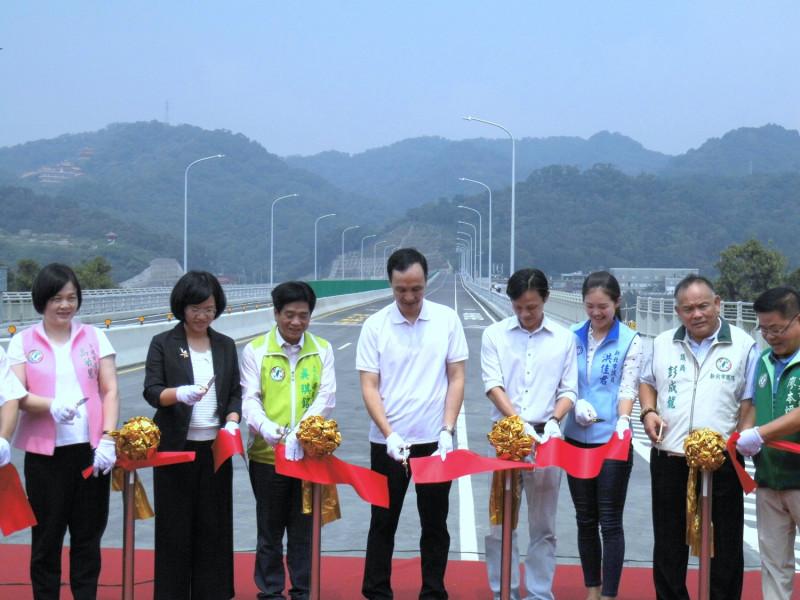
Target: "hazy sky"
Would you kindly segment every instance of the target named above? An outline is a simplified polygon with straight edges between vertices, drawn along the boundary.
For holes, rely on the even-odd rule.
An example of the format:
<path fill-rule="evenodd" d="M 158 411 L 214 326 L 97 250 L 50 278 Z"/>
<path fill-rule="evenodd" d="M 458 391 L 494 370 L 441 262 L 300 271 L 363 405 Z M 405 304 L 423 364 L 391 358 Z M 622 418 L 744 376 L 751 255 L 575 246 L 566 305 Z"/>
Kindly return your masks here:
<path fill-rule="evenodd" d="M 278 155 L 309 154 L 332 149 L 355 153 L 415 136 L 434 135 L 448 138 L 507 137 L 500 129 L 460 119 L 469 115 L 503 124 L 516 138 L 564 135 L 588 137 L 601 130 L 620 132 L 655 150 L 677 155 L 738 127 L 776 123 L 790 129 L 800 129 L 800 1 L 696 1 L 532 1 L 242 1 L 6 1 L 0 12 L 0 146 L 100 129 L 111 123 L 167 119 L 171 122 L 242 133 Z"/>

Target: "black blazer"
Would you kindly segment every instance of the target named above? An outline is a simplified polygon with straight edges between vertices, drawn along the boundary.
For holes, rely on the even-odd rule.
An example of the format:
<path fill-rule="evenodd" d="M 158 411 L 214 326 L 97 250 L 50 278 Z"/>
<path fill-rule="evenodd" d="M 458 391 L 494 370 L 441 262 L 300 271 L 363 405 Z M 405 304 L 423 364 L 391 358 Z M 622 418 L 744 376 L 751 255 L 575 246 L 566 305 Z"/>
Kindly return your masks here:
<path fill-rule="evenodd" d="M 154 336 L 150 344 L 146 360 L 143 396 L 148 403 L 157 409 L 153 420 L 161 431 L 160 451 L 181 451 L 185 448 L 193 407 L 178 403 L 165 407 L 159 405 L 159 396 L 164 389 L 194 383 L 193 371 L 183 322 L 179 322 L 173 329 Z M 241 414 L 242 399 L 237 349 L 232 339 L 209 328 L 208 333 L 210 339 L 218 405 L 216 413 L 222 427 L 228 413 Z"/>

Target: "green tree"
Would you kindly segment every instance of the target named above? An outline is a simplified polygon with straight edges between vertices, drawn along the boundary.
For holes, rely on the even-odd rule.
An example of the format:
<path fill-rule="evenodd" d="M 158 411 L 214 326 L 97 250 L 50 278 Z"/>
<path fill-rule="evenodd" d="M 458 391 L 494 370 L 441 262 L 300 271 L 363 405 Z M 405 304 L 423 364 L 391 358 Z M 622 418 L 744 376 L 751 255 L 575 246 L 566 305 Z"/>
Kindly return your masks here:
<path fill-rule="evenodd" d="M 800 290 L 800 266 L 799 266 L 786 277 L 783 284 L 797 291 Z"/>
<path fill-rule="evenodd" d="M 73 269 L 81 285 L 81 289 L 106 289 L 119 287 L 114 282 L 110 275 L 112 267 L 103 256 L 97 256 L 89 261 L 83 260 L 81 266 L 77 267 L 73 266 Z"/>
<path fill-rule="evenodd" d="M 20 259 L 17 264 L 17 270 L 14 277 L 14 291 L 31 291 L 35 278 L 41 270 L 40 264 L 35 259 Z"/>
<path fill-rule="evenodd" d="M 719 270 L 720 275 L 715 284 L 716 291 L 723 299 L 731 301 L 752 301 L 763 292 L 773 287 L 781 285 L 783 281 L 783 270 L 787 262 L 785 256 L 778 250 L 771 248 L 765 248 L 756 239 L 751 239 L 742 244 L 733 244 L 720 253 L 720 261 L 714 265 Z"/>

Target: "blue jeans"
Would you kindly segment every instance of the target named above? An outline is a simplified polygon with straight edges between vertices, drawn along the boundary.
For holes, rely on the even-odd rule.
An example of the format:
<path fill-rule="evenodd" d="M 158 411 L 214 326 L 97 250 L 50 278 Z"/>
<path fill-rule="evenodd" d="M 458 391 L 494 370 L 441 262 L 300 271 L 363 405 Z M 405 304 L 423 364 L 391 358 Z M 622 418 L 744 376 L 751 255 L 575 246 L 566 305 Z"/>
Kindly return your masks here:
<path fill-rule="evenodd" d="M 568 484 L 576 512 L 578 548 L 582 566 L 585 587 L 602 586 L 602 595 L 616 598 L 624 561 L 625 545 L 623 515 L 634 452 L 630 447 L 627 461 L 605 460 L 597 477 L 590 479 L 579 479 L 568 475 Z M 586 444 L 570 439 L 568 443 L 581 448 L 594 448 L 601 444 Z"/>
<path fill-rule="evenodd" d="M 302 480 L 277 474 L 273 465 L 250 461 L 249 476 L 256 500 L 257 520 L 257 543 L 254 580 L 260 591 L 257 596 L 261 600 L 284 600 L 285 574 L 283 559 L 283 535 L 287 533 L 287 555 L 286 562 L 292 587 L 289 591 L 291 600 L 308 600 L 309 596 L 311 529 L 311 514 L 302 514 Z"/>

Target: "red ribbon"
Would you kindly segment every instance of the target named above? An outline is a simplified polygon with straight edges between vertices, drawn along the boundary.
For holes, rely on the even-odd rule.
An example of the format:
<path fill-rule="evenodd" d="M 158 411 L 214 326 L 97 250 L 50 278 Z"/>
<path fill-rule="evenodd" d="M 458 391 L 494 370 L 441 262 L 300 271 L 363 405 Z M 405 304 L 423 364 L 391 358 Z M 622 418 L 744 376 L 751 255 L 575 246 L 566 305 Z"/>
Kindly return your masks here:
<path fill-rule="evenodd" d="M 734 468 L 744 491 L 748 494 L 755 490 L 758 486 L 738 460 L 733 460 Z M 800 454 L 800 444 L 783 440 L 776 440 L 774 441 L 766 441 L 763 445 L 772 448 Z M 727 443 L 727 448 L 730 456 L 735 456 L 736 448 L 736 443 L 740 437 L 740 432 L 734 432 L 730 437 Z"/>
<path fill-rule="evenodd" d="M 10 463 L 0 469 L 0 529 L 5 536 L 37 524 L 37 522 L 24 490 L 18 473 L 13 464 Z"/>
<path fill-rule="evenodd" d="M 530 469 L 554 466 L 562 468 L 572 476 L 583 479 L 597 477 L 605 459 L 627 460 L 631 439 L 631 433 L 626 431 L 624 439 L 620 440 L 617 435 L 612 435 L 612 439 L 604 445 L 594 448 L 578 448 L 561 439 L 552 438 L 545 443 L 537 446 L 535 464 L 486 457 L 467 450 L 457 450 L 448 453 L 444 462 L 439 455 L 410 459 L 412 474 L 416 483 L 434 483 L 448 481 L 464 476 L 485 472 L 509 469 Z"/>
<path fill-rule="evenodd" d="M 240 430 L 239 432 L 238 428 L 232 436 L 227 430 L 221 428 L 212 446 L 214 461 L 214 471 L 216 472 L 224 462 L 236 454 L 240 454 L 246 461 Z"/>
<path fill-rule="evenodd" d="M 152 467 L 163 466 L 194 461 L 195 457 L 195 452 L 191 451 L 171 452 L 157 452 L 155 448 L 151 448 L 148 452 L 147 458 L 138 460 L 133 460 L 124 455 L 118 455 L 115 466 L 127 471 L 148 467 Z M 85 479 L 92 475 L 93 470 L 93 466 L 89 466 L 82 473 Z"/>
<path fill-rule="evenodd" d="M 285 447 L 282 443 L 275 447 L 275 461 L 276 473 L 320 484 L 332 484 L 341 483 L 351 485 L 362 499 L 373 505 L 389 508 L 389 499 L 387 477 L 366 468 L 344 462 L 330 454 L 320 458 L 307 455 L 300 461 L 290 461 L 285 458 Z"/>

